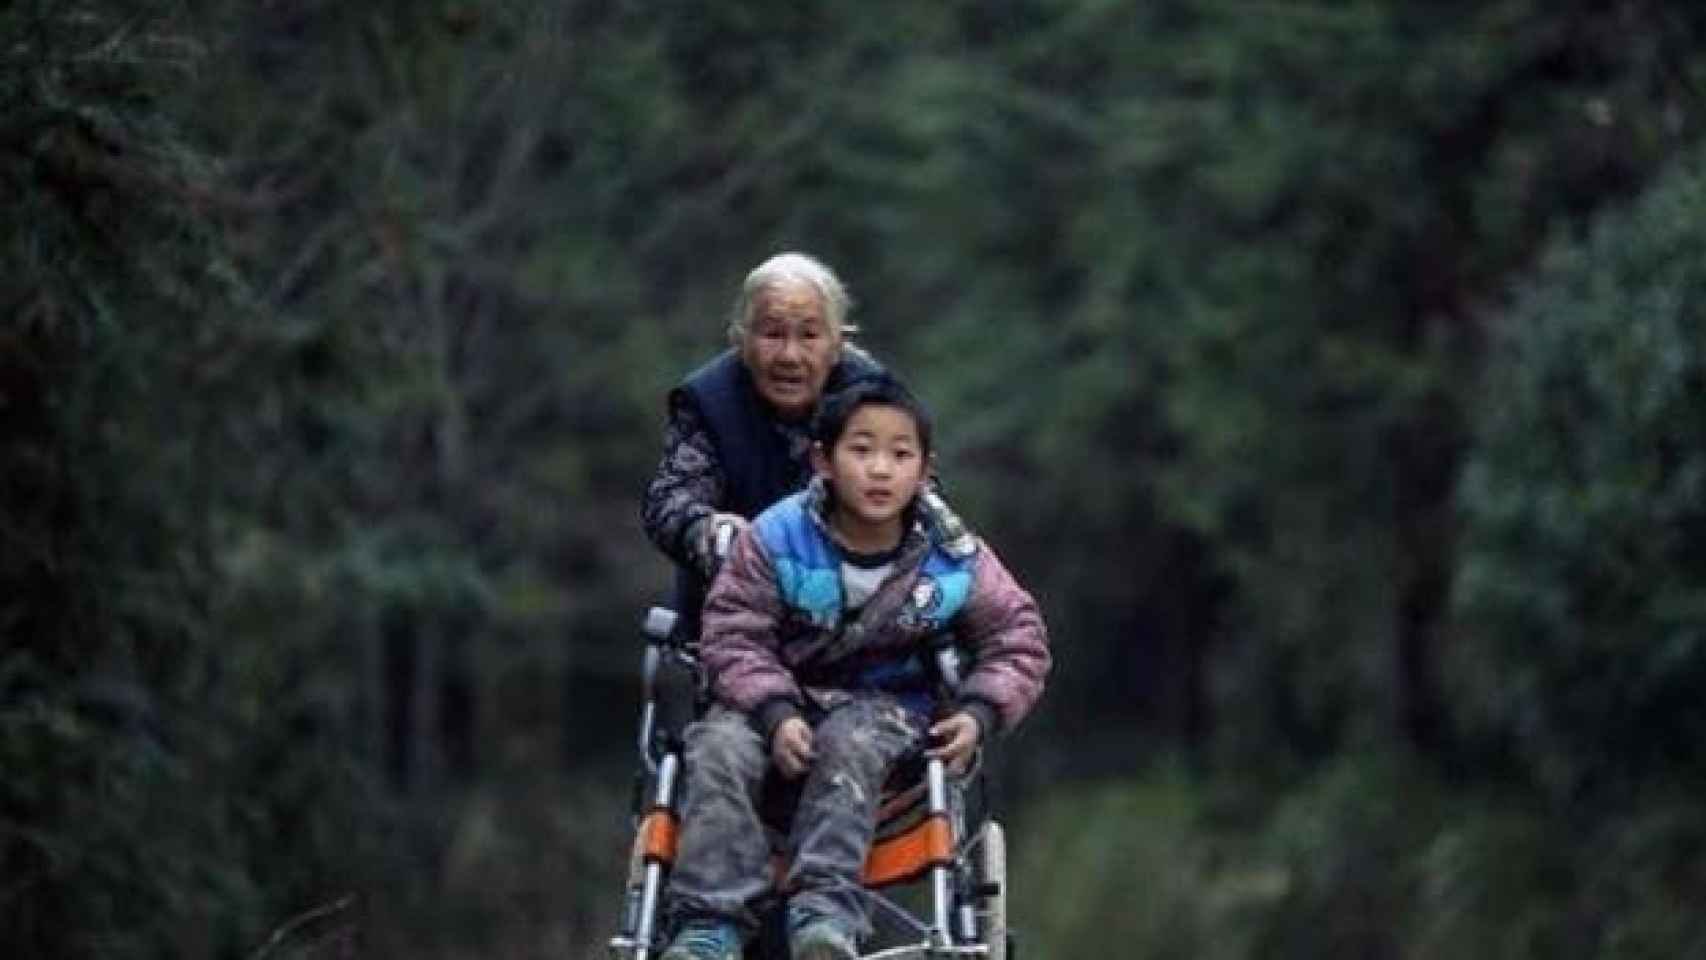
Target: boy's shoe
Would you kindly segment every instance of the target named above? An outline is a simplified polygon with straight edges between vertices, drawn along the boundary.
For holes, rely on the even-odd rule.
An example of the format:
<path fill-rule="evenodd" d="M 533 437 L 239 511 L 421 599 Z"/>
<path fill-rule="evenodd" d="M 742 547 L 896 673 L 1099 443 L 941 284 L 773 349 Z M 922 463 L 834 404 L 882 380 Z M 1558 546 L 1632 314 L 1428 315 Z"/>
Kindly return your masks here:
<path fill-rule="evenodd" d="M 691 920 L 683 924 L 666 951 L 661 955 L 660 960 L 742 960 L 743 948 L 741 933 L 733 924 L 715 920 Z"/>
<path fill-rule="evenodd" d="M 795 927 L 790 936 L 791 960 L 857 960 L 859 954 L 855 939 L 843 923 L 827 918 L 818 917 L 807 921 Z"/>

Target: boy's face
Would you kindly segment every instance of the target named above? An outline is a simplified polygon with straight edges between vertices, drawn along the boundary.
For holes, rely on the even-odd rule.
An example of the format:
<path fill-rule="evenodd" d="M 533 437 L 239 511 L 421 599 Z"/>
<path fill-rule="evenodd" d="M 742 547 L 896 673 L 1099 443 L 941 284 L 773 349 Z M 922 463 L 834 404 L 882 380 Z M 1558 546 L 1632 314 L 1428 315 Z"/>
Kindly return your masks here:
<path fill-rule="evenodd" d="M 821 447 L 813 449 L 813 459 L 817 469 L 835 488 L 837 508 L 869 525 L 884 525 L 898 520 L 915 495 L 925 475 L 926 459 L 913 417 L 902 409 L 887 405 L 867 404 L 854 412 L 832 450 L 825 454 Z"/>
<path fill-rule="evenodd" d="M 799 419 L 811 414 L 840 355 L 840 333 L 831 327 L 822 297 L 814 287 L 803 283 L 790 283 L 767 288 L 754 297 L 752 313 L 740 352 L 761 397 L 785 419 Z"/>

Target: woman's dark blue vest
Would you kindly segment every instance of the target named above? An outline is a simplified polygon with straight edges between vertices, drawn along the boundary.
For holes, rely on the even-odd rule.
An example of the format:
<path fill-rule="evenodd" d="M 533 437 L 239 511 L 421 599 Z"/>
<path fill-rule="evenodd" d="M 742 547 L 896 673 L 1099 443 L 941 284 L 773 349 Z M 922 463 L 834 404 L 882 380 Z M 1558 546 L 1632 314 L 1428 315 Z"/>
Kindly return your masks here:
<path fill-rule="evenodd" d="M 749 370 L 736 351 L 730 348 L 689 375 L 670 395 L 670 404 L 687 403 L 699 413 L 710 435 L 725 482 L 724 503 L 712 505 L 722 511 L 736 513 L 750 519 L 787 494 L 799 489 L 809 474 L 790 458 L 787 437 L 777 427 L 773 413 L 758 393 Z M 678 567 L 675 605 L 685 620 L 689 620 L 696 640 L 698 612 L 707 586 L 696 572 Z M 882 369 L 864 353 L 844 350 L 841 360 L 832 369 L 825 385 L 825 393 L 832 392 L 850 380 Z"/>

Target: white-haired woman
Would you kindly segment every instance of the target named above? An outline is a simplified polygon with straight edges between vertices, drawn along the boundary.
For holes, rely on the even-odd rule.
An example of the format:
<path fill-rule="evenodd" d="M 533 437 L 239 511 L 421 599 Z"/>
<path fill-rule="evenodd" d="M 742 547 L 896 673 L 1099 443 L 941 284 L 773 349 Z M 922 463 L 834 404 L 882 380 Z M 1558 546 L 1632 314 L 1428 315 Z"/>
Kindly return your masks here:
<path fill-rule="evenodd" d="M 664 454 L 642 500 L 642 523 L 650 539 L 679 566 L 677 609 L 695 623 L 705 587 L 718 565 L 714 547 L 720 527 L 739 528 L 779 498 L 804 486 L 809 479 L 810 420 L 823 394 L 856 377 L 881 369 L 868 354 L 847 342 L 850 300 L 842 283 L 828 266 L 808 255 L 791 251 L 768 258 L 748 274 L 736 300 L 728 328 L 731 347 L 687 376 L 669 395 Z M 926 516 L 951 542 L 972 542 L 957 519 L 933 490 L 922 499 Z"/>

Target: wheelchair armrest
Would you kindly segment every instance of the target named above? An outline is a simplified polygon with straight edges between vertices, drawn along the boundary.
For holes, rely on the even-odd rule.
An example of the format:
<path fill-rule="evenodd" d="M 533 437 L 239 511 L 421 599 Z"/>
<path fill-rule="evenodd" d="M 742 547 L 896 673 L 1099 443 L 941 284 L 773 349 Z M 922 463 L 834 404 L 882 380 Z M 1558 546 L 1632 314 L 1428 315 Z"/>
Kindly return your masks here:
<path fill-rule="evenodd" d="M 692 650 L 677 634 L 679 617 L 675 610 L 655 605 L 648 610 L 643 626 L 646 643 L 642 661 L 642 710 L 638 744 L 643 763 L 653 772 L 663 752 L 678 744 L 686 724 L 693 719 L 698 682 L 697 663 Z"/>
<path fill-rule="evenodd" d="M 652 752 L 657 708 L 657 678 L 663 662 L 663 651 L 674 631 L 679 616 L 674 610 L 660 606 L 649 607 L 642 625 L 642 632 L 646 639 L 641 668 L 642 708 L 638 741 L 640 756 L 647 767 L 655 772 L 655 759 Z"/>
<path fill-rule="evenodd" d="M 679 620 L 677 612 L 667 607 L 655 606 L 649 608 L 642 626 L 642 632 L 646 639 L 646 646 L 642 660 L 642 691 L 644 701 L 649 702 L 656 700 L 657 676 L 664 659 L 664 648 L 672 644 L 675 630 Z"/>

